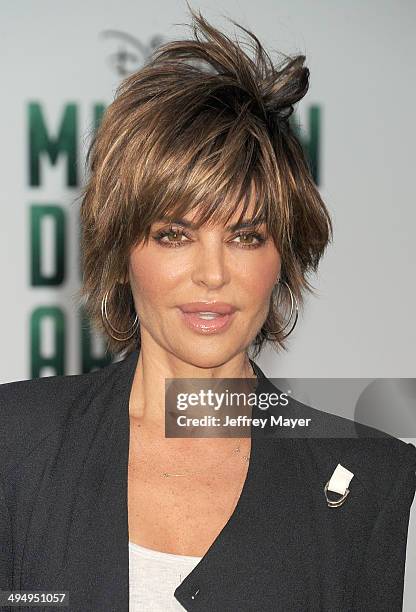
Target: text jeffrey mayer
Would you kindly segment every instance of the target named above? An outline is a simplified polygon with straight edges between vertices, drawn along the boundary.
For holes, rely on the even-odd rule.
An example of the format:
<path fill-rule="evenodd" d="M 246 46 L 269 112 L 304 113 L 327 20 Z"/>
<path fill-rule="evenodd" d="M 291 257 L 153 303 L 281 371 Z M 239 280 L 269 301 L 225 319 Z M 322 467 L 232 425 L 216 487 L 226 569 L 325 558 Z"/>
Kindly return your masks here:
<path fill-rule="evenodd" d="M 255 427 L 265 428 L 269 419 L 267 418 L 251 418 L 240 414 L 238 417 L 231 417 L 227 415 L 223 424 L 225 426 L 236 427 L 253 425 Z M 311 421 L 311 418 L 285 418 L 281 415 L 278 416 L 270 415 L 270 424 L 273 426 L 277 426 L 290 428 L 301 427 L 308 427 Z"/>

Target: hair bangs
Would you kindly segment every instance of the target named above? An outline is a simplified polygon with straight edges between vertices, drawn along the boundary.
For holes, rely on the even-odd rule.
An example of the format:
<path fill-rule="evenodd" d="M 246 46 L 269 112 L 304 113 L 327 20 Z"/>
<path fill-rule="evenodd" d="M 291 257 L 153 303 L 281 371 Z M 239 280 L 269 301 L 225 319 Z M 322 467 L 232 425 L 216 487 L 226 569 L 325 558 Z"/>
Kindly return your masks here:
<path fill-rule="evenodd" d="M 190 130 L 188 140 L 184 140 L 183 131 L 180 146 L 175 147 L 171 142 L 167 145 L 170 135 L 165 133 L 164 143 L 157 152 L 157 163 L 151 163 L 152 172 L 147 181 L 143 181 L 142 166 L 130 165 L 134 170 L 130 178 L 131 192 L 125 196 L 134 204 L 136 221 L 130 224 L 138 228 L 133 243 L 149 239 L 152 224 L 163 218 L 178 219 L 190 214 L 196 227 L 215 225 L 227 225 L 232 217 L 239 213 L 235 223 L 250 219 L 254 225 L 264 222 L 269 233 L 280 242 L 284 217 L 279 211 L 279 203 L 282 199 L 276 188 L 278 182 L 270 179 L 271 165 L 267 151 L 262 150 L 262 141 L 249 134 L 246 128 L 242 127 L 238 138 L 239 146 L 227 139 L 229 132 L 223 133 L 214 140 L 208 128 L 197 141 Z M 233 126 L 235 131 L 239 128 L 236 122 Z M 140 178 L 135 177 L 135 170 L 140 174 Z"/>

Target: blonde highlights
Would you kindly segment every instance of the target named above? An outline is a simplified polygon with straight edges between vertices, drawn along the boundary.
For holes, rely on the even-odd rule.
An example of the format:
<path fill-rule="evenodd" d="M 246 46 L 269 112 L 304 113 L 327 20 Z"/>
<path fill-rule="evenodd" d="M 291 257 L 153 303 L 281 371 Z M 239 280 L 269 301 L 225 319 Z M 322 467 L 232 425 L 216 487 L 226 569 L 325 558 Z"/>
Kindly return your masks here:
<path fill-rule="evenodd" d="M 197 225 L 228 222 L 237 209 L 229 202 L 242 203 L 241 221 L 254 195 L 254 217 L 264 217 L 267 228 L 279 251 L 282 263 L 282 279 L 288 282 L 301 307 L 305 291 L 313 292 L 307 273 L 315 271 L 332 234 L 331 219 L 314 182 L 302 148 L 289 122 L 295 103 L 302 99 L 309 87 L 309 72 L 303 55 L 285 56 L 276 66 L 255 35 L 233 21 L 236 26 L 248 34 L 254 57 L 244 51 L 241 43 L 226 36 L 191 9 L 194 38 L 166 43 L 155 50 L 145 65 L 122 81 L 93 138 L 87 156 L 90 173 L 81 197 L 82 257 L 83 278 L 80 294 L 92 325 L 106 336 L 110 353 L 128 353 L 140 344 L 140 329 L 127 341 L 118 341 L 112 338 L 101 317 L 102 297 L 108 292 L 108 310 L 112 325 L 119 330 L 130 330 L 136 315 L 127 275 L 129 255 L 133 248 L 149 238 L 151 225 L 162 216 L 182 217 L 193 210 Z M 286 292 L 271 296 L 269 314 L 251 347 L 254 358 L 267 340 L 276 348 L 286 346 L 279 331 L 284 325 L 290 299 Z"/>

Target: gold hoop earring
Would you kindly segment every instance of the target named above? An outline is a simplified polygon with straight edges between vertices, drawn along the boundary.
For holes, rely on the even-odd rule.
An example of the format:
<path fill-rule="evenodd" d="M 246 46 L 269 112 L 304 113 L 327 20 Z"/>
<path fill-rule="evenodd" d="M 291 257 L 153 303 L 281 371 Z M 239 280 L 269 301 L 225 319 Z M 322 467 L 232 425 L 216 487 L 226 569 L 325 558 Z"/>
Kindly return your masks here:
<path fill-rule="evenodd" d="M 107 291 L 103 297 L 101 303 L 101 315 L 104 323 L 107 327 L 109 335 L 116 340 L 121 341 L 125 341 L 130 339 L 135 333 L 139 326 L 139 322 L 138 318 L 137 313 L 133 324 L 129 330 L 125 331 L 117 330 L 111 323 L 108 317 L 107 308 L 107 302 L 110 291 Z M 111 331 L 112 330 L 118 334 L 131 334 L 121 338 L 114 335 Z"/>
<path fill-rule="evenodd" d="M 298 319 L 298 313 L 299 307 L 297 299 L 290 287 L 286 282 L 279 279 L 276 285 L 280 283 L 286 286 L 290 294 L 291 304 L 291 308 L 289 317 L 287 323 L 277 332 L 271 332 L 272 334 L 276 334 L 280 333 L 287 328 L 291 320 L 293 315 L 293 311 L 295 310 L 295 319 L 289 331 L 282 337 L 279 339 L 282 340 L 287 337 L 291 334 L 295 327 Z"/>

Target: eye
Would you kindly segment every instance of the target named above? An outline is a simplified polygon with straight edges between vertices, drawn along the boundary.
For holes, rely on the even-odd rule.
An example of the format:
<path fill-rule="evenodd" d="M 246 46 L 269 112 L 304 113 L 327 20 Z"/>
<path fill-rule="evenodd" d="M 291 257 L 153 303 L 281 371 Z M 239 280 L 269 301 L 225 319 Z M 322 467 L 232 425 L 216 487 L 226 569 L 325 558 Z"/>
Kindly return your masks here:
<path fill-rule="evenodd" d="M 185 237 L 190 238 L 182 229 L 171 226 L 170 228 L 165 230 L 161 230 L 157 232 L 154 238 L 158 243 L 169 248 L 182 246 L 186 241 L 178 240 L 178 238 Z M 168 239 L 173 236 L 173 241 Z M 167 236 L 168 240 L 162 240 Z"/>
<path fill-rule="evenodd" d="M 241 232 L 234 237 L 237 238 L 243 239 L 239 244 L 244 248 L 256 248 L 262 245 L 265 241 L 265 237 L 261 234 L 257 232 Z M 251 242 L 247 242 L 247 239 L 250 239 L 253 238 L 257 241 L 253 243 Z"/>

